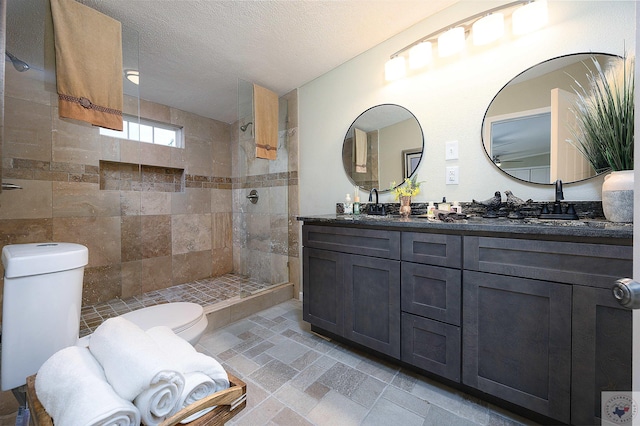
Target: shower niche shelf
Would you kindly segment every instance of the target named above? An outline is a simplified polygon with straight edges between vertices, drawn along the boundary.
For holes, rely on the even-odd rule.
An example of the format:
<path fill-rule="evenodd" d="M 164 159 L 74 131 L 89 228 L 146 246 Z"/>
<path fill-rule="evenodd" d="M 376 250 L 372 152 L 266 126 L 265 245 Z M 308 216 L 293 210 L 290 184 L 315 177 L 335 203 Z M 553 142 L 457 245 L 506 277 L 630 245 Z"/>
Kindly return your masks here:
<path fill-rule="evenodd" d="M 135 191 L 158 192 L 185 192 L 185 169 L 128 163 L 105 161 L 100 161 L 100 190 L 116 190 Z"/>

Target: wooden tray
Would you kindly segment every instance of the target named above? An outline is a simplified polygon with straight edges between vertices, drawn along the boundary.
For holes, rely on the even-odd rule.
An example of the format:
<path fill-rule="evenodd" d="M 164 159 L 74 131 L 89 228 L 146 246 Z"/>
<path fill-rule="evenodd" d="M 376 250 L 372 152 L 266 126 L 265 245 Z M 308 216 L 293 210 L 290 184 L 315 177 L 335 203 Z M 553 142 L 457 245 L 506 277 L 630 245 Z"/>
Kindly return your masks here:
<path fill-rule="evenodd" d="M 171 417 L 166 419 L 160 426 L 171 426 L 179 424 L 180 421 L 201 410 L 211 406 L 218 406 L 214 409 L 200 418 L 188 423 L 189 426 L 215 426 L 224 424 L 246 407 L 246 384 L 242 381 L 231 374 L 227 373 L 230 381 L 230 388 L 215 393 L 184 408 Z M 53 426 L 52 418 L 48 414 L 36 396 L 35 387 L 35 381 L 36 375 L 29 376 L 26 381 L 27 393 L 27 401 L 30 411 L 30 425 L 35 426 Z"/>

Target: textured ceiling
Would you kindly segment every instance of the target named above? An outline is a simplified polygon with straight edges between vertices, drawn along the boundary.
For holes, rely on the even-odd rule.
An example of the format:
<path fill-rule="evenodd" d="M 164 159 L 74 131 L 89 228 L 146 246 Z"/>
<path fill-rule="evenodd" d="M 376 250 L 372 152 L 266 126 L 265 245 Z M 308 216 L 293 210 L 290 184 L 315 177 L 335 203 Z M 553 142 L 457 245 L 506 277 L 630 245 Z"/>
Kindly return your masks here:
<path fill-rule="evenodd" d="M 81 0 L 79 1 L 122 22 L 125 27 L 139 33 L 139 66 L 141 73 L 140 97 L 229 123 L 237 120 L 237 80 L 241 79 L 257 83 L 282 95 L 314 79 L 420 21 L 460 0 L 346 0 L 242 1 L 184 0 Z M 10 32 L 12 15 L 36 16 L 37 12 L 20 10 L 30 5 L 40 8 L 43 0 L 9 0 L 7 23 L 8 27 L 7 48 L 12 45 Z M 21 52 L 11 52 L 20 57 Z"/>

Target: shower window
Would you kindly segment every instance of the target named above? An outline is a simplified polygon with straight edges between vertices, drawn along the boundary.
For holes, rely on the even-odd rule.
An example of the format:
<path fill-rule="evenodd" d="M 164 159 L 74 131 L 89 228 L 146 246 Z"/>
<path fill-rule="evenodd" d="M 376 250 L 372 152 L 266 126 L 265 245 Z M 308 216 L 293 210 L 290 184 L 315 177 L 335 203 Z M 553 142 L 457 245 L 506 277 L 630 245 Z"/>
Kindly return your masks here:
<path fill-rule="evenodd" d="M 182 133 L 182 128 L 174 125 L 143 119 L 139 119 L 133 116 L 123 115 L 123 131 L 116 131 L 104 128 L 100 128 L 100 134 L 103 135 L 122 139 L 126 139 L 179 148 L 184 148 Z"/>

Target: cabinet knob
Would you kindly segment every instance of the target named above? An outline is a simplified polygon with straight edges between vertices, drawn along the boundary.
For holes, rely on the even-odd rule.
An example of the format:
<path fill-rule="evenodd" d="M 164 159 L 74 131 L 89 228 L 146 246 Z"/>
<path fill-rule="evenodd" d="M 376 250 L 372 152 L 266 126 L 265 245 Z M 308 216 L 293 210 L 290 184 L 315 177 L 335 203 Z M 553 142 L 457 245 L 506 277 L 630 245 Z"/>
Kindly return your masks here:
<path fill-rule="evenodd" d="M 612 289 L 613 296 L 622 306 L 628 309 L 640 309 L 640 283 L 628 278 L 621 278 L 616 281 Z"/>

